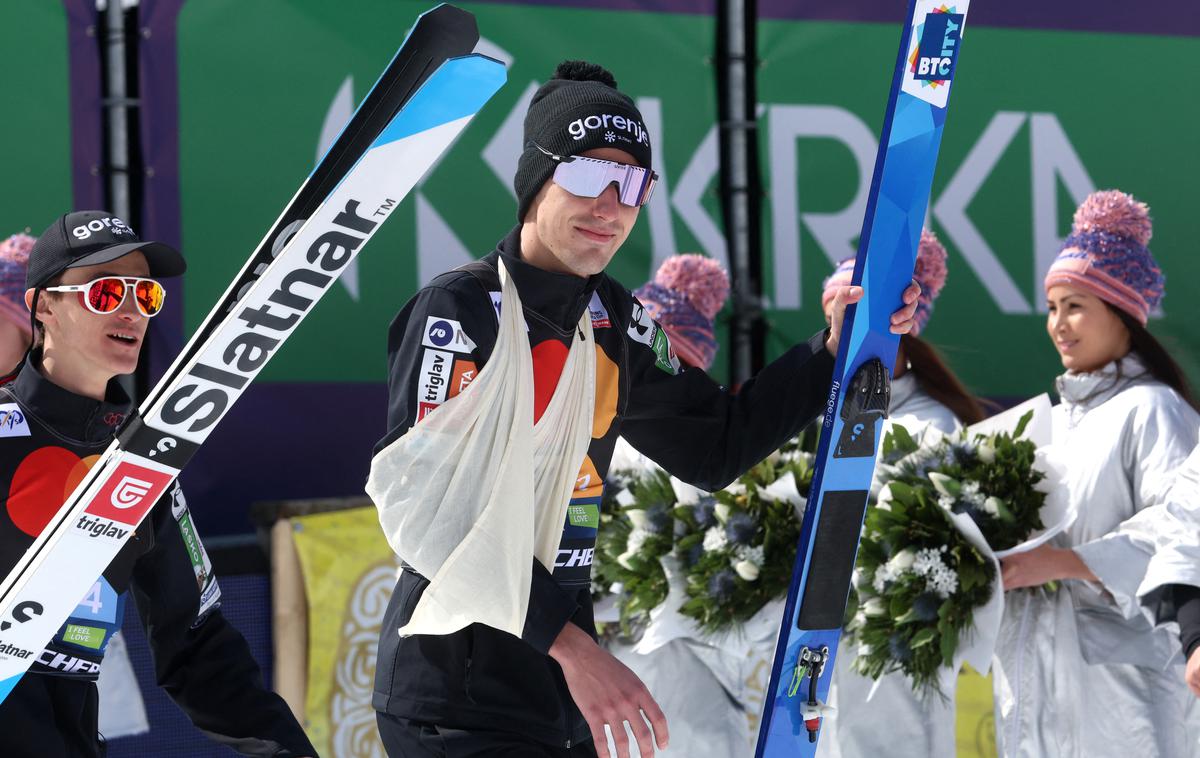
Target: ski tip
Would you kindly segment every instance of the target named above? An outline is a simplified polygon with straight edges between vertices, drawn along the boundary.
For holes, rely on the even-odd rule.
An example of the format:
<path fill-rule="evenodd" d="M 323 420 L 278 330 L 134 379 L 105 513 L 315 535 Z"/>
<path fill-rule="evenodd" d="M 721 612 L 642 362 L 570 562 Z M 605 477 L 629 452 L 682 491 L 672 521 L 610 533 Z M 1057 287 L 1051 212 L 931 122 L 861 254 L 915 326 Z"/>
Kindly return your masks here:
<path fill-rule="evenodd" d="M 377 138 L 373 147 L 389 143 L 475 115 L 507 80 L 507 71 L 502 63 L 485 55 L 473 53 L 468 55 L 448 59 L 437 68 Z"/>
<path fill-rule="evenodd" d="M 430 9 L 420 14 L 416 23 L 419 24 L 426 20 L 440 22 L 463 24 L 468 23 L 475 27 L 476 22 L 473 14 L 463 9 L 448 3 L 440 3 Z"/>

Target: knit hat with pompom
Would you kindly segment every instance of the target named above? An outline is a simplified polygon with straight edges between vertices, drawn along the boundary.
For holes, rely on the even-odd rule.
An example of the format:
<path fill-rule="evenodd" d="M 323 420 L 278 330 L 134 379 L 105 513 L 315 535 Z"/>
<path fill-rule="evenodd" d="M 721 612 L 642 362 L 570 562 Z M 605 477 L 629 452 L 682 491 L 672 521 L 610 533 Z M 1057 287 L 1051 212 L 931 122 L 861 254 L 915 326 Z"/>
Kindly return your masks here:
<path fill-rule="evenodd" d="M 1093 192 L 1075 212 L 1072 231 L 1046 275 L 1044 283 L 1047 292 L 1056 285 L 1076 286 L 1087 291 L 1135 318 L 1144 326 L 1150 314 L 1160 303 L 1165 293 L 1165 278 L 1147 246 L 1153 232 L 1148 206 L 1128 194 L 1115 190 Z"/>
<path fill-rule="evenodd" d="M 522 223 L 536 195 L 558 165 L 533 144 L 557 155 L 572 156 L 597 148 L 617 148 L 630 154 L 641 168 L 651 169 L 651 142 L 641 114 L 631 98 L 618 90 L 613 74 L 600 66 L 583 61 L 572 60 L 559 63 L 552 78 L 534 93 L 524 121 L 524 143 L 513 185 L 518 199 L 517 222 Z"/>
<path fill-rule="evenodd" d="M 654 319 L 666 330 L 672 346 L 678 355 L 689 364 L 706 370 L 710 368 L 718 348 L 714 332 L 714 318 L 724 305 L 729 293 L 729 280 L 727 274 L 715 260 L 698 254 L 681 254 L 669 258 L 660 266 L 653 280 L 636 291 L 635 295 Z"/>
<path fill-rule="evenodd" d="M 918 335 L 928 323 L 936 299 L 944 287 L 947 276 L 947 252 L 935 233 L 925 228 L 921 234 L 913 277 L 921 289 L 914 318 L 914 325 L 910 333 L 914 336 Z M 831 275 L 823 282 L 822 309 L 826 308 L 840 287 L 851 285 L 854 268 L 855 258 L 851 257 L 842 261 Z"/>
<path fill-rule="evenodd" d="M 24 300 L 26 272 L 30 251 L 37 239 L 25 233 L 17 233 L 0 242 L 0 315 L 17 325 L 28 337 L 32 336 L 29 311 Z"/>

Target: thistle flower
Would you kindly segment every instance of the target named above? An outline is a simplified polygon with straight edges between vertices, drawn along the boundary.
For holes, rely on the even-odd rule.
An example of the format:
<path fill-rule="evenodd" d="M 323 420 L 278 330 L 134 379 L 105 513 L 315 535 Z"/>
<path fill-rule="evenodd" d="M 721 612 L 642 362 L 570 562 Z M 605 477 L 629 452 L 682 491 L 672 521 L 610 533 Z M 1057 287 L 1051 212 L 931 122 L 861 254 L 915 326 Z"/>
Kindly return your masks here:
<path fill-rule="evenodd" d="M 748 513 L 740 511 L 731 515 L 726 522 L 725 529 L 726 535 L 731 542 L 742 545 L 751 543 L 757 531 L 757 524 L 753 516 Z"/>
<path fill-rule="evenodd" d="M 737 587 L 735 575 L 731 570 L 725 569 L 713 575 L 710 580 L 708 586 L 708 592 L 711 598 L 720 604 L 726 602 L 731 598 Z"/>

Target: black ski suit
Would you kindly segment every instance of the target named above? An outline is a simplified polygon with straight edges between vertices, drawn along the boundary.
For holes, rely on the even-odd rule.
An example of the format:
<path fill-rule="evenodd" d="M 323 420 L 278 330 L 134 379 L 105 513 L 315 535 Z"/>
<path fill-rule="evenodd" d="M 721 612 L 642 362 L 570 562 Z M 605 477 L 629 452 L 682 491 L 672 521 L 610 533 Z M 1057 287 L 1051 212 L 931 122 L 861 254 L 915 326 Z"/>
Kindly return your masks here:
<path fill-rule="evenodd" d="M 28 672 L 0 706 L 0 756 L 7 758 L 79 758 L 103 755 L 103 740 L 98 736 L 96 680 L 107 643 L 122 621 L 125 590 L 132 594 L 152 648 L 157 681 L 208 737 L 249 756 L 316 756 L 315 751 L 283 700 L 264 687 L 259 669 L 242 635 L 227 623 L 219 611 L 220 591 L 177 482 L 164 494 Z M 111 381 L 103 403 L 77 395 L 49 382 L 34 366 L 40 362 L 35 355 L 0 392 L 0 575 L 6 576 L 95 459 L 107 446 L 132 405 L 118 383 Z"/>
<path fill-rule="evenodd" d="M 519 259 L 519 229 L 514 229 L 493 254 L 436 278 L 400 310 L 389 331 L 389 435 L 379 443 L 379 450 L 464 387 L 489 358 L 496 338 L 500 287 L 496 267 L 501 254 L 521 297 L 533 355 L 535 379 L 535 411 L 539 416 L 552 394 L 580 316 L 589 308 L 598 346 L 594 432 L 552 571 L 534 559 L 528 614 L 521 638 L 478 624 L 451 635 L 398 637 L 397 631 L 409 618 L 428 581 L 410 570 L 402 571 L 383 622 L 373 703 L 377 710 L 408 723 L 434 725 L 450 730 L 514 733 L 532 741 L 561 748 L 592 741 L 589 727 L 571 698 L 560 667 L 547 653 L 563 626 L 571 622 L 595 636 L 589 587 L 599 501 L 615 442 L 619 434 L 678 478 L 710 491 L 722 488 L 800 431 L 823 407 L 835 362 L 824 347 L 824 333 L 792 348 L 733 394 L 698 369 L 680 370 L 665 334 L 628 290 L 605 274 L 584 278 L 545 271 Z"/>

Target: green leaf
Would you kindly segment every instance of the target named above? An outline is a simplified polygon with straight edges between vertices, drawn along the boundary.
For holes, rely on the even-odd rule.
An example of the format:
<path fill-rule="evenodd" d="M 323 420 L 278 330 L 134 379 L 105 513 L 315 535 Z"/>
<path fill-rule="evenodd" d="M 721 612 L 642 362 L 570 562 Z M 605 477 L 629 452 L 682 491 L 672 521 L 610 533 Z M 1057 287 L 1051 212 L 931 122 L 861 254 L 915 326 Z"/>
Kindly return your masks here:
<path fill-rule="evenodd" d="M 910 647 L 914 649 L 924 646 L 934 640 L 936 636 L 935 628 L 927 627 L 916 633 L 910 643 Z"/>
<path fill-rule="evenodd" d="M 894 439 L 894 448 L 906 454 L 916 451 L 919 446 L 905 427 L 899 424 L 893 424 L 891 430 L 890 434 Z"/>
<path fill-rule="evenodd" d="M 947 622 L 943 630 L 943 623 L 939 623 L 939 630 L 942 634 L 940 645 L 943 663 L 944 665 L 949 666 L 953 665 L 954 655 L 958 646 L 958 633 L 956 629 Z"/>
<path fill-rule="evenodd" d="M 895 503 L 900 503 L 907 506 L 913 502 L 913 488 L 909 485 L 898 480 L 893 480 L 888 484 L 893 498 L 893 510 L 895 507 Z"/>
<path fill-rule="evenodd" d="M 1022 436 L 1027 426 L 1033 418 L 1033 410 L 1031 409 L 1024 414 L 1019 421 L 1013 433 L 1014 438 Z"/>

